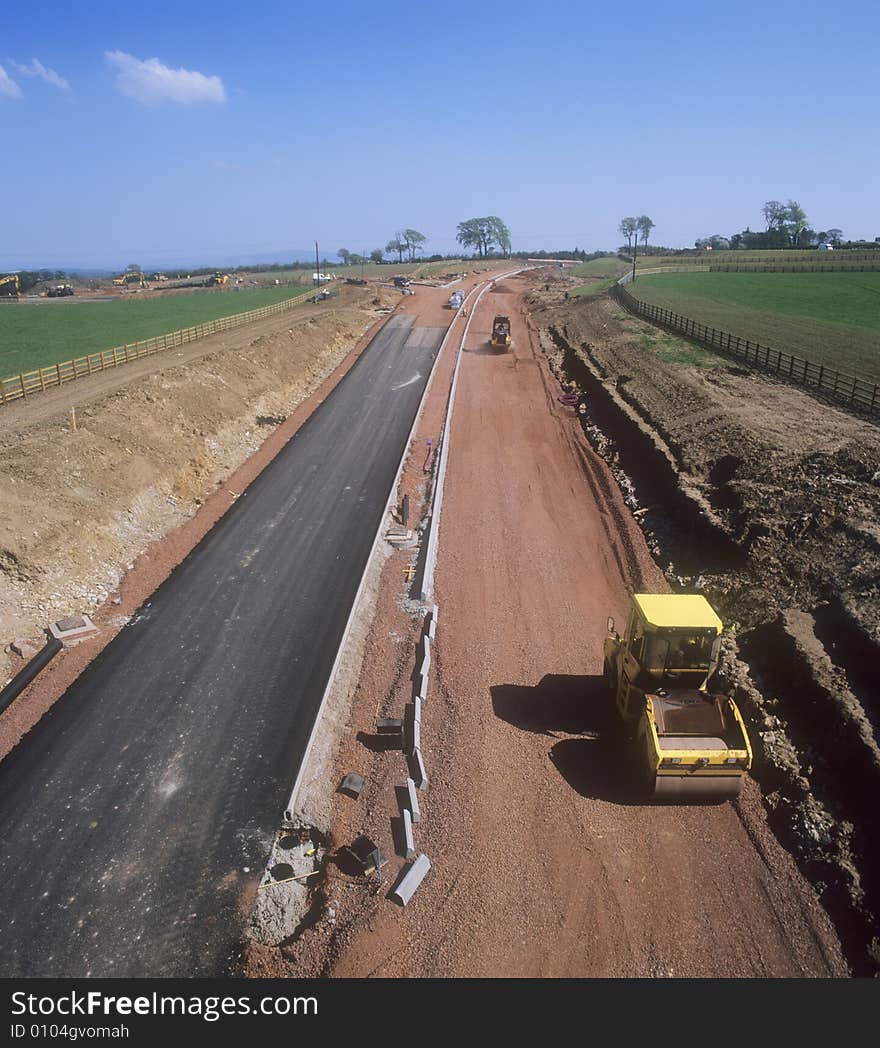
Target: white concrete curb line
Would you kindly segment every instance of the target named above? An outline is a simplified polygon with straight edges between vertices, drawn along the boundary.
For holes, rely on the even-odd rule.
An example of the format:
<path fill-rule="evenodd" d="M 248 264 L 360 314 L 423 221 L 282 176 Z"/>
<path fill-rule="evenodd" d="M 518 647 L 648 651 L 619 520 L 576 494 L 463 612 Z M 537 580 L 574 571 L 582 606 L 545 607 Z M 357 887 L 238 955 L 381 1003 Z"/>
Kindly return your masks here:
<path fill-rule="evenodd" d="M 311 731 L 296 778 L 283 813 L 285 823 L 292 823 L 296 816 L 296 802 L 320 722 L 335 681 L 341 659 L 349 638 L 362 596 L 371 564 L 380 542 L 390 508 L 396 496 L 398 484 L 426 403 L 437 367 L 447 343 L 452 333 L 453 327 L 472 292 L 473 288 L 453 317 L 437 352 L 410 431 L 404 446 L 398 468 L 385 505 L 379 523 L 344 630 Z"/>

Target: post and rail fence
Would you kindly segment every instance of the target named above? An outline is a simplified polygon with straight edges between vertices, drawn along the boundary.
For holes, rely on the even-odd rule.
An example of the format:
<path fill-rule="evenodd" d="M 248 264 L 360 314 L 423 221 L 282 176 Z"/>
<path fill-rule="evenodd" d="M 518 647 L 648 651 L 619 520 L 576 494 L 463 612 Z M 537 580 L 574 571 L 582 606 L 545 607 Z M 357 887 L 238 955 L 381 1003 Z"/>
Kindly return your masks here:
<path fill-rule="evenodd" d="M 16 376 L 0 379 L 0 405 L 12 402 L 125 363 L 184 345 L 213 334 L 230 330 L 242 325 L 283 313 L 307 301 L 315 295 L 315 289 L 308 289 L 297 295 L 264 307 L 216 319 L 182 329 L 72 359 L 67 361 L 21 373 Z"/>
<path fill-rule="evenodd" d="M 875 419 L 880 418 L 880 385 L 830 367 L 810 361 L 706 325 L 662 307 L 639 300 L 624 285 L 631 283 L 631 274 L 628 274 L 611 288 L 611 293 L 625 309 L 675 333 L 792 383 L 818 392 L 824 397 Z"/>

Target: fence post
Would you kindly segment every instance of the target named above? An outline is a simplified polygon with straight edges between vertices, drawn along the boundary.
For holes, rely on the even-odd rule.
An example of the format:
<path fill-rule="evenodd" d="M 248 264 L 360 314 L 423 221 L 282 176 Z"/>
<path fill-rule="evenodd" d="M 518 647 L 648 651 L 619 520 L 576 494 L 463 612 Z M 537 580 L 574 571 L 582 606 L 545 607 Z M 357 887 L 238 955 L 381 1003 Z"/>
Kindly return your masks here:
<path fill-rule="evenodd" d="M 59 387 L 62 385 L 62 380 L 60 367 L 60 363 L 56 363 L 56 373 Z"/>
<path fill-rule="evenodd" d="M 24 380 L 23 373 L 20 373 L 19 378 L 22 393 L 22 397 L 26 399 L 26 390 Z"/>

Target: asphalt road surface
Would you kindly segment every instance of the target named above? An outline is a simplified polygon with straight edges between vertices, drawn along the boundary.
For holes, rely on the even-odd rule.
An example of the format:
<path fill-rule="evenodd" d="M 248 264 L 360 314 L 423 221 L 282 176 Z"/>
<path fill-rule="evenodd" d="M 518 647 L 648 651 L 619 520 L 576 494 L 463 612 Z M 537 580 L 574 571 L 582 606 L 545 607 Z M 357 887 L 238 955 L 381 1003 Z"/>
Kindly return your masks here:
<path fill-rule="evenodd" d="M 209 976 L 234 971 L 253 885 L 264 866 L 283 806 L 299 766 L 361 576 L 443 329 L 413 326 L 413 316 L 391 318 L 321 407 L 159 590 L 0 766 L 0 976 Z"/>

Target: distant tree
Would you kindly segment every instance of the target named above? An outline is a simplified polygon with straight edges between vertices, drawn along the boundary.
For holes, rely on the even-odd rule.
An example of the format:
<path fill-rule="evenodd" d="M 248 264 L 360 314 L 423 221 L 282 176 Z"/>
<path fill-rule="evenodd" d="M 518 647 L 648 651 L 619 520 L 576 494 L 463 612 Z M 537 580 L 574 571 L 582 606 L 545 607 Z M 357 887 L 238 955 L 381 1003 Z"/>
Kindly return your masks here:
<path fill-rule="evenodd" d="M 390 254 L 398 254 L 399 262 L 403 262 L 403 255 L 407 245 L 402 241 L 398 235 L 393 239 L 389 241 L 385 248 L 385 251 Z"/>
<path fill-rule="evenodd" d="M 832 228 L 827 231 L 826 237 L 829 243 L 837 247 L 841 243 L 843 236 L 843 231 L 838 228 Z"/>
<path fill-rule="evenodd" d="M 628 248 L 631 252 L 633 238 L 637 232 L 637 219 L 634 217 L 628 217 L 621 220 L 618 230 L 626 239 Z"/>
<path fill-rule="evenodd" d="M 509 255 L 512 245 L 510 231 L 504 222 L 497 216 L 468 219 L 458 224 L 456 239 L 462 246 L 475 250 L 478 256 L 482 258 L 487 256 L 491 252 L 492 248 L 497 246 L 502 253 Z"/>
<path fill-rule="evenodd" d="M 512 244 L 510 231 L 506 224 L 497 216 L 490 216 L 488 220 L 492 239 L 506 258 L 510 256 Z"/>
<path fill-rule="evenodd" d="M 141 273 L 142 271 L 140 264 L 129 264 L 126 268 L 126 273 Z"/>
<path fill-rule="evenodd" d="M 340 248 L 337 253 L 338 257 L 342 259 L 343 265 L 348 265 L 350 262 L 352 252 L 345 248 Z"/>
<path fill-rule="evenodd" d="M 382 263 L 384 256 L 384 251 L 380 248 L 375 248 L 370 253 L 370 259 L 375 263 Z"/>
<path fill-rule="evenodd" d="M 647 215 L 641 215 L 636 220 L 636 228 L 646 248 L 650 233 L 655 224 Z"/>
<path fill-rule="evenodd" d="M 767 226 L 768 232 L 774 229 L 782 229 L 786 218 L 786 208 L 780 201 L 772 200 L 767 202 L 763 205 L 762 210 Z"/>
<path fill-rule="evenodd" d="M 803 232 L 807 227 L 807 215 L 801 206 L 795 200 L 789 200 L 784 210 L 784 225 L 787 233 L 793 246 L 801 246 L 801 237 Z"/>
<path fill-rule="evenodd" d="M 417 253 L 421 247 L 428 239 L 423 233 L 411 228 L 407 228 L 399 233 L 398 237 L 405 245 L 411 261 L 414 261 Z"/>

